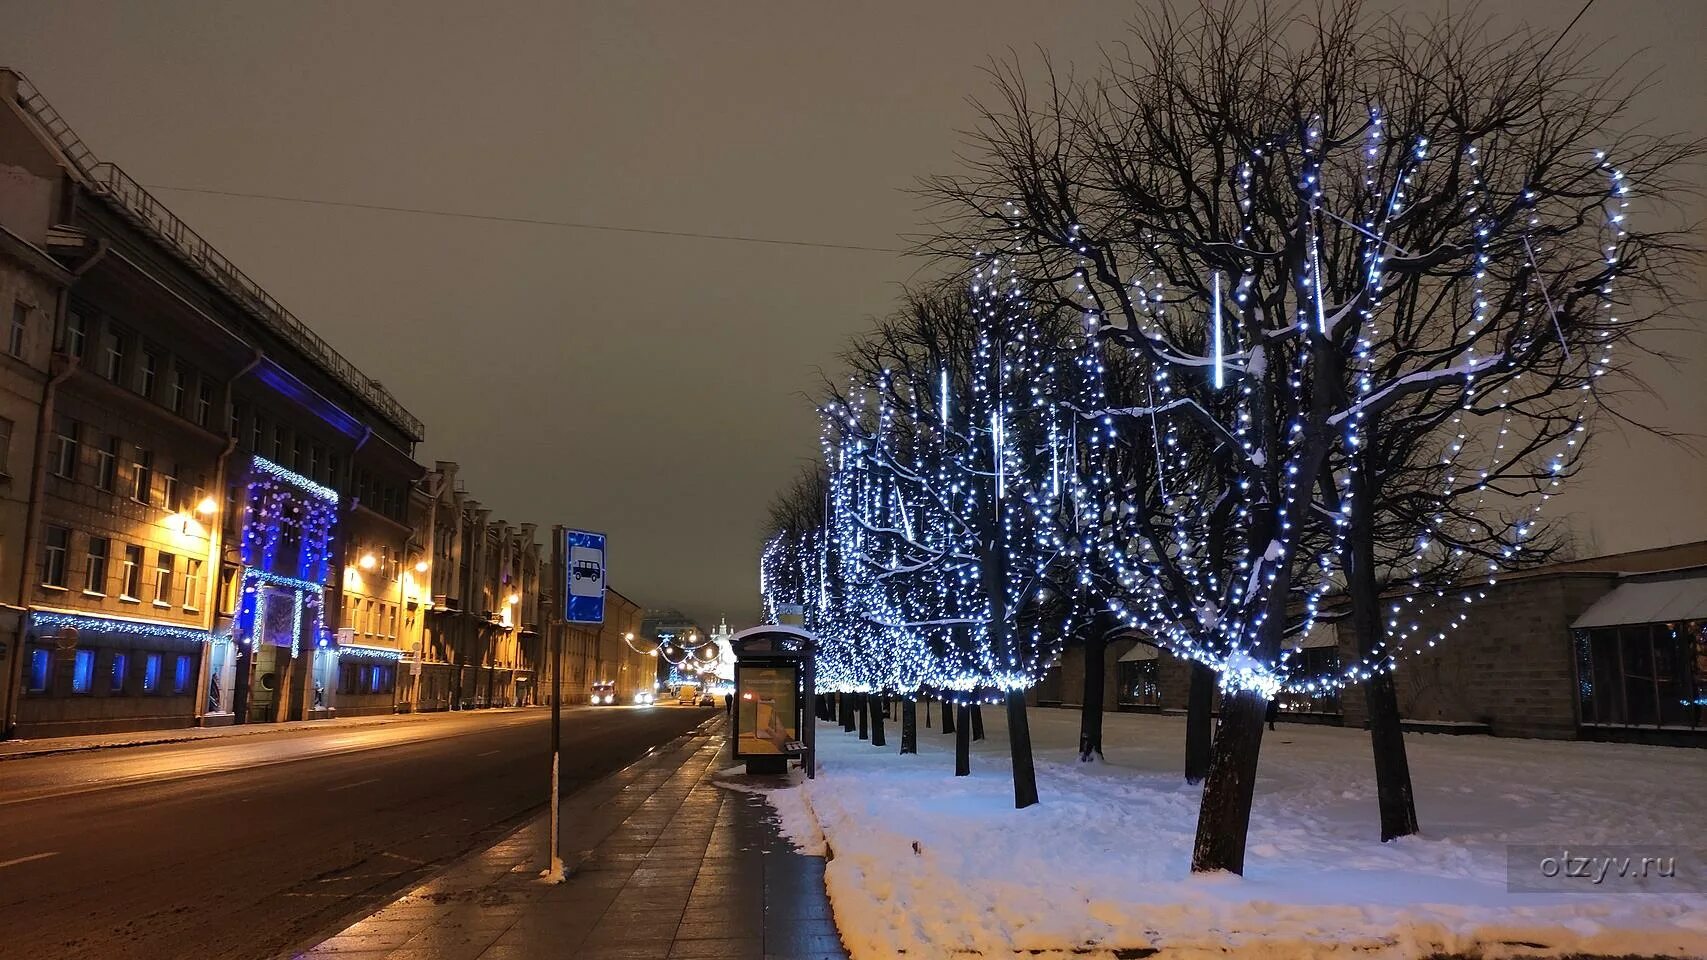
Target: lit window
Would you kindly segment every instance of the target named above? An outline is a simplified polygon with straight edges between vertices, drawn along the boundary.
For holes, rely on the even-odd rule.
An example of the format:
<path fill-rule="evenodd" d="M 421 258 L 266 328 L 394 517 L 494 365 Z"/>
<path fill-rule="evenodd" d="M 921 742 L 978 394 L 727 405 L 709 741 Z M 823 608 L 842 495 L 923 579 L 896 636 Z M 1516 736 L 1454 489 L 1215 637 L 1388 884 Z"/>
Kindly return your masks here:
<path fill-rule="evenodd" d="M 29 308 L 21 302 L 14 302 L 12 312 L 12 319 L 8 342 L 8 352 L 14 357 L 22 358 L 25 350 Z"/>
<path fill-rule="evenodd" d="M 176 512 L 179 508 L 177 475 L 177 464 L 169 461 L 161 473 L 161 499 L 162 505 L 166 510 Z"/>
<path fill-rule="evenodd" d="M 143 693 L 157 693 L 159 685 L 162 655 L 158 653 L 148 653 L 145 658 L 142 687 Z"/>
<path fill-rule="evenodd" d="M 65 527 L 49 525 L 44 531 L 41 583 L 45 586 L 62 588 L 66 586 L 68 548 L 69 544 L 69 530 Z"/>
<path fill-rule="evenodd" d="M 181 695 L 189 692 L 193 677 L 193 671 L 192 658 L 185 654 L 181 654 L 176 657 L 174 668 L 172 693 Z"/>
<path fill-rule="evenodd" d="M 110 542 L 107 538 L 90 537 L 84 591 L 94 594 L 105 594 L 110 552 Z"/>
<path fill-rule="evenodd" d="M 26 681 L 26 691 L 33 693 L 44 693 L 48 690 L 52 671 L 53 652 L 50 648 L 43 646 L 34 646 L 29 653 L 29 663 Z"/>
<path fill-rule="evenodd" d="M 72 689 L 73 693 L 84 694 L 91 692 L 95 673 L 96 653 L 93 649 L 83 648 L 75 650 Z"/>
<path fill-rule="evenodd" d="M 113 695 L 123 694 L 125 690 L 128 662 L 128 655 L 121 652 L 115 652 L 112 656 L 109 672 L 109 693 Z"/>

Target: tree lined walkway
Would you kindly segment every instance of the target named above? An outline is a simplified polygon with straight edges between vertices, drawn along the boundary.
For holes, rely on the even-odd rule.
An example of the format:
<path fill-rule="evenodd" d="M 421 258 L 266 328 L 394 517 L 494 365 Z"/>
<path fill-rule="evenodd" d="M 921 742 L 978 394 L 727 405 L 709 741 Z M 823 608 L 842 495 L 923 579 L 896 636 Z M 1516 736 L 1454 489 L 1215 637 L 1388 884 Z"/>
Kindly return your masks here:
<path fill-rule="evenodd" d="M 546 861 L 547 821 L 543 816 L 489 849 L 470 857 L 390 905 L 302 954 L 315 960 L 507 960 L 571 956 L 587 960 L 692 960 L 840 960 L 846 958 L 823 887 L 823 859 L 799 854 L 778 834 L 762 798 L 717 787 L 711 777 L 728 762 L 726 721 L 719 718 L 563 801 L 567 882 L 548 886 L 537 878 Z"/>

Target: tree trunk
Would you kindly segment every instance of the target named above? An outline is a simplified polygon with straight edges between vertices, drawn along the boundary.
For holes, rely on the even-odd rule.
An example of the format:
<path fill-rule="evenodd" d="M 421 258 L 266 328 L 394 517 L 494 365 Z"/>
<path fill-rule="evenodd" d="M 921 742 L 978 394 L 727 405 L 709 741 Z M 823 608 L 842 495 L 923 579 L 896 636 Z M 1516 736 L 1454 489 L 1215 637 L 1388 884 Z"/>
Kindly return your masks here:
<path fill-rule="evenodd" d="M 1267 703 L 1266 698 L 1254 691 L 1245 690 L 1223 696 L 1220 728 L 1214 739 L 1209 769 L 1202 796 L 1191 869 L 1194 873 L 1223 870 L 1242 875 L 1247 832 Z"/>
<path fill-rule="evenodd" d="M 1381 836 L 1383 842 L 1418 832 L 1411 779 L 1392 672 L 1379 669 L 1364 685 L 1376 777 Z M 1350 472 L 1353 514 L 1349 537 L 1348 591 L 1351 601 L 1351 618 L 1360 656 L 1370 663 L 1383 657 L 1376 651 L 1383 637 L 1383 619 L 1380 607 L 1380 586 L 1374 560 L 1373 496 L 1367 481 L 1369 465 L 1366 461 Z"/>
<path fill-rule="evenodd" d="M 841 719 L 844 732 L 853 732 L 856 728 L 856 704 L 855 695 L 843 692 L 837 696 L 841 703 Z"/>
<path fill-rule="evenodd" d="M 1013 762 L 1015 802 L 1016 809 L 1023 809 L 1039 802 L 1025 696 L 1025 691 L 1011 688 L 1006 695 L 1008 733 L 1010 741 L 1010 754 Z"/>
<path fill-rule="evenodd" d="M 924 726 L 927 730 L 931 728 L 931 699 L 927 697 L 921 697 L 918 699 L 922 700 L 924 717 Z"/>
<path fill-rule="evenodd" d="M 869 739 L 870 707 L 870 700 L 869 695 L 863 693 L 855 694 L 855 708 L 858 720 L 858 736 L 860 740 L 865 741 Z"/>
<path fill-rule="evenodd" d="M 953 708 L 957 716 L 955 726 L 956 746 L 955 755 L 955 776 L 968 776 L 970 772 L 970 723 L 965 705 L 958 704 Z"/>
<path fill-rule="evenodd" d="M 1392 673 L 1383 671 L 1372 676 L 1365 684 L 1377 784 L 1382 842 L 1419 832 L 1408 762 Z"/>
<path fill-rule="evenodd" d="M 906 698 L 901 705 L 901 755 L 918 753 L 917 740 L 917 701 L 912 698 Z M 927 702 L 927 717 L 928 715 L 928 700 Z"/>
<path fill-rule="evenodd" d="M 1213 670 L 1202 663 L 1191 661 L 1187 716 L 1185 778 L 1189 784 L 1201 783 L 1210 769 L 1212 734 L 1212 710 L 1215 682 Z"/>
<path fill-rule="evenodd" d="M 956 734 L 956 716 L 962 709 L 949 701 L 942 701 L 940 712 L 942 723 L 942 734 Z"/>
<path fill-rule="evenodd" d="M 1081 762 L 1099 761 L 1103 760 L 1103 721 L 1106 666 L 1107 634 L 1097 625 L 1085 642 L 1084 653 L 1085 671 L 1081 710 L 1081 730 L 1079 756 Z"/>
<path fill-rule="evenodd" d="M 981 741 L 985 739 L 984 725 L 981 710 L 981 705 L 975 703 L 970 707 L 971 733 L 973 741 Z"/>
<path fill-rule="evenodd" d="M 887 700 L 882 694 L 876 695 L 876 708 L 871 711 L 871 737 L 870 741 L 873 746 L 880 747 L 886 746 L 886 741 L 884 727 L 888 706 Z"/>

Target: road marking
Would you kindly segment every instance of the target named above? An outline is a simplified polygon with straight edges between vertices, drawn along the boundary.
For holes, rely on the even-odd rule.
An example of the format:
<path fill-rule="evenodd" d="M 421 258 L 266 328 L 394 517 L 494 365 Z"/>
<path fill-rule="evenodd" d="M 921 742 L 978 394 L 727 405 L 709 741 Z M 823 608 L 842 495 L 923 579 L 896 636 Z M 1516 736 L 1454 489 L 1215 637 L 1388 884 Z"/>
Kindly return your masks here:
<path fill-rule="evenodd" d="M 329 788 L 328 792 L 334 792 L 379 782 L 380 778 L 376 777 L 335 787 Z"/>
<path fill-rule="evenodd" d="M 497 749 L 493 749 L 476 755 L 476 758 L 479 758 L 494 755 L 501 751 Z"/>
<path fill-rule="evenodd" d="M 11 860 L 0 862 L 0 869 L 25 863 L 53 857 L 59 855 L 58 852 L 47 852 L 38 854 L 17 858 Z"/>

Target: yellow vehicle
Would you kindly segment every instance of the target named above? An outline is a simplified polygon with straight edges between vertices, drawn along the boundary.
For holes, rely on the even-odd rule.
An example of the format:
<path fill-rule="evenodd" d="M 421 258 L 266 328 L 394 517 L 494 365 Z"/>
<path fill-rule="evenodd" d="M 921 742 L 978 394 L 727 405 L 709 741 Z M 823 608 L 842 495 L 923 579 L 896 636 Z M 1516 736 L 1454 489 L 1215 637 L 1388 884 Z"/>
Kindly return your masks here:
<path fill-rule="evenodd" d="M 698 690 L 695 684 L 687 683 L 680 686 L 677 693 L 677 701 L 678 705 L 694 705 L 698 699 Z"/>

